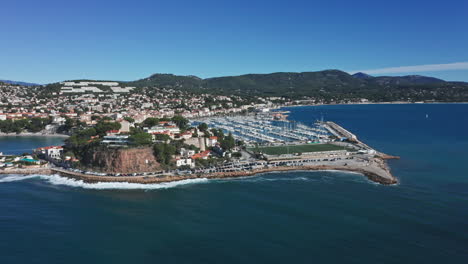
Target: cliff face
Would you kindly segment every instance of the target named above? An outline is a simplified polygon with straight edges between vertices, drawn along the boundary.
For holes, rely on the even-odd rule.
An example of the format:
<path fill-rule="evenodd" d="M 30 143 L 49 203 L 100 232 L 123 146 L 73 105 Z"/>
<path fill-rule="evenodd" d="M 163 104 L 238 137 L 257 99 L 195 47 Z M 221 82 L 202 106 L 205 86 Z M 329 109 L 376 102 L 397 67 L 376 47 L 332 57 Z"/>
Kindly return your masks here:
<path fill-rule="evenodd" d="M 147 172 L 155 171 L 160 169 L 160 165 L 155 158 L 152 148 L 149 147 L 145 148 L 121 149 L 113 149 L 97 150 L 87 155 L 88 158 L 84 160 L 85 165 L 98 169 L 101 171 L 109 173 L 124 173 Z"/>

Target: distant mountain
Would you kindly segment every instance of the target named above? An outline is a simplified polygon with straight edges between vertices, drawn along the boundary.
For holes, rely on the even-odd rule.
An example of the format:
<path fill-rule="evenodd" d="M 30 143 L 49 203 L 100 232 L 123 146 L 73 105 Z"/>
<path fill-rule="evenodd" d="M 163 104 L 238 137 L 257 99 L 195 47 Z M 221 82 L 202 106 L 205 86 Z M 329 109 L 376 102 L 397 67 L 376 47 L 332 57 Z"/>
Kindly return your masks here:
<path fill-rule="evenodd" d="M 385 76 L 379 77 L 375 77 L 375 81 L 376 81 L 380 84 L 384 85 L 388 84 L 401 85 L 407 85 L 424 84 L 428 84 L 445 83 L 445 81 L 443 80 L 431 77 L 422 76 L 418 75 L 409 75 L 407 76 L 401 76 L 391 77 Z"/>
<path fill-rule="evenodd" d="M 388 84 L 393 84 L 397 85 L 404 84 L 408 85 L 409 84 L 424 84 L 439 83 L 443 83 L 446 81 L 432 77 L 421 76 L 419 75 L 397 76 L 385 76 L 375 77 L 362 72 L 359 72 L 352 75 L 352 76 L 359 79 L 363 79 L 376 81 L 378 83 L 383 85 Z"/>
<path fill-rule="evenodd" d="M 249 74 L 237 76 L 229 76 L 203 79 L 195 76 L 182 76 L 171 74 L 154 74 L 149 77 L 135 81 L 119 82 L 123 86 L 127 86 L 174 89 L 196 93 L 204 93 L 218 95 L 236 95 L 246 97 L 258 96 L 285 97 L 293 99 L 314 98 L 330 102 L 349 99 L 364 98 L 375 101 L 404 101 L 411 100 L 418 101 L 425 100 L 448 101 L 468 101 L 468 83 L 462 82 L 448 82 L 436 78 L 416 75 L 404 76 L 388 76 L 376 77 L 363 73 L 349 74 L 339 70 L 325 70 L 314 72 L 280 72 L 268 74 Z M 60 90 L 61 85 L 57 83 L 45 86 L 42 92 L 48 94 Z M 140 93 L 142 89 L 135 89 L 134 93 Z"/>
<path fill-rule="evenodd" d="M 138 87 L 146 86 L 151 87 L 161 87 L 178 89 L 196 92 L 199 91 L 205 91 L 222 94 L 235 94 L 287 96 L 292 96 L 313 95 L 320 92 L 339 92 L 348 93 L 354 91 L 372 90 L 384 88 L 419 87 L 446 86 L 452 84 L 465 87 L 467 83 L 446 82 L 440 79 L 416 75 L 389 77 L 391 76 L 378 77 L 374 77 L 364 73 L 358 73 L 351 75 L 345 72 L 337 70 L 326 70 L 315 72 L 282 72 L 266 74 L 251 74 L 203 79 L 193 76 L 181 76 L 170 74 L 155 74 L 147 78 L 127 83 Z"/>
<path fill-rule="evenodd" d="M 127 85 L 132 86 L 130 85 L 140 86 L 138 87 L 147 86 L 169 87 L 172 88 L 190 88 L 199 87 L 203 81 L 201 78 L 194 76 L 180 76 L 172 74 L 154 74 L 149 77 L 136 81 L 131 82 L 127 82 Z"/>
<path fill-rule="evenodd" d="M 313 72 L 293 73 L 283 72 L 267 74 L 249 74 L 237 76 L 231 76 L 202 79 L 195 76 L 180 76 L 169 74 L 155 74 L 147 78 L 132 82 L 126 84 L 139 87 L 146 86 L 150 87 L 152 86 L 178 89 L 195 92 L 204 92 L 220 94 L 257 95 L 284 96 L 307 95 L 312 92 L 331 87 L 336 88 L 344 88 L 350 86 L 361 86 L 363 82 L 344 72 L 336 70 L 325 70 L 327 71 Z"/>
<path fill-rule="evenodd" d="M 374 78 L 373 76 L 360 72 L 353 74 L 352 76 L 359 79 L 367 79 Z"/>
<path fill-rule="evenodd" d="M 0 80 L 0 82 L 11 84 L 26 86 L 41 86 L 41 84 L 31 83 L 18 81 L 4 80 Z"/>

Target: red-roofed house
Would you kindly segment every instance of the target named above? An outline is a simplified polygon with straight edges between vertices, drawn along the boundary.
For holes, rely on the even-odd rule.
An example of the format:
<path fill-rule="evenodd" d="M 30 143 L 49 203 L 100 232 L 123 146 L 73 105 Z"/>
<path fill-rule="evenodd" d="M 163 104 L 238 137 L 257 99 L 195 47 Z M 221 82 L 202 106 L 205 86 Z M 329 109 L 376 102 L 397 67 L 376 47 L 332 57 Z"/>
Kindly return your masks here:
<path fill-rule="evenodd" d="M 155 132 L 151 133 L 152 135 L 153 141 L 157 140 L 156 139 L 156 135 L 167 135 L 172 139 L 174 139 L 174 134 L 169 131 L 162 131 L 160 132 Z"/>
<path fill-rule="evenodd" d="M 109 136 L 113 136 L 118 134 L 121 132 L 118 130 L 108 130 L 110 131 L 106 131 L 106 135 Z"/>
<path fill-rule="evenodd" d="M 179 138 L 188 139 L 192 137 L 192 132 L 190 131 L 186 131 L 184 132 L 178 135 L 181 137 Z"/>
<path fill-rule="evenodd" d="M 60 160 L 62 156 L 63 152 L 63 147 L 61 146 L 47 146 L 49 147 L 44 147 L 36 149 L 35 152 L 35 153 L 39 155 L 43 155 L 46 159 L 49 159 Z"/>
<path fill-rule="evenodd" d="M 196 154 L 191 157 L 191 158 L 195 160 L 196 159 L 208 159 L 209 155 L 210 157 L 211 151 L 209 150 L 205 151 L 204 151 Z"/>

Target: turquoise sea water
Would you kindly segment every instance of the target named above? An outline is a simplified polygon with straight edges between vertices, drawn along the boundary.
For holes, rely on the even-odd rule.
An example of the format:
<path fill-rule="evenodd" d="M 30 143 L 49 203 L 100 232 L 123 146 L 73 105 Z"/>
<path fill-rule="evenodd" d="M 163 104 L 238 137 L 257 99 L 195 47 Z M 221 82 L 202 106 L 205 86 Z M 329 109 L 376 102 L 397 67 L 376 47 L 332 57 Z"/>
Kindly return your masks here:
<path fill-rule="evenodd" d="M 64 179 L 56 176 L 0 176 L 0 263 L 297 263 L 468 263 L 468 105 L 371 105 L 304 107 L 291 108 L 291 118 L 303 122 L 311 122 L 321 117 L 338 122 L 356 134 L 364 141 L 384 152 L 401 156 L 401 160 L 390 162 L 391 170 L 401 180 L 397 186 L 384 186 L 372 183 L 359 174 L 336 172 L 301 172 L 271 173 L 243 179 L 203 181 L 144 186 L 133 184 L 103 184 L 91 185 Z M 0 142 L 0 151 L 6 152 L 4 143 Z"/>

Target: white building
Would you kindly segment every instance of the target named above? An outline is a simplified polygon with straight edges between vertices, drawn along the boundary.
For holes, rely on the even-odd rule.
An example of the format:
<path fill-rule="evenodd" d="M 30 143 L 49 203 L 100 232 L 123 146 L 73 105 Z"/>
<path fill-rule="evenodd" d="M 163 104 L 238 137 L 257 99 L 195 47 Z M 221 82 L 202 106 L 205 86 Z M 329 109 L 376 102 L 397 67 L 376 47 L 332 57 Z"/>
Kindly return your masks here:
<path fill-rule="evenodd" d="M 212 136 L 206 139 L 207 143 L 206 145 L 209 146 L 214 147 L 218 141 L 216 140 L 219 139 L 215 136 Z"/>
<path fill-rule="evenodd" d="M 176 165 L 177 167 L 186 166 L 190 166 L 192 169 L 195 165 L 195 164 L 191 158 L 180 158 L 176 159 Z"/>
<path fill-rule="evenodd" d="M 119 130 L 120 133 L 128 133 L 130 132 L 130 128 L 131 124 L 126 120 L 121 120 L 123 121 L 119 122 L 121 124 L 121 128 Z"/>
<path fill-rule="evenodd" d="M 127 93 L 134 89 L 136 87 L 111 87 L 111 90 L 115 93 Z"/>
<path fill-rule="evenodd" d="M 193 138 L 192 137 L 192 132 L 188 131 L 184 131 L 186 132 L 180 134 L 180 138 L 188 140 L 187 139 Z"/>
<path fill-rule="evenodd" d="M 61 125 L 65 123 L 66 122 L 66 118 L 59 116 L 54 116 L 53 119 L 52 123 Z"/>
<path fill-rule="evenodd" d="M 169 132 L 172 134 L 176 134 L 180 133 L 180 129 L 176 126 L 158 126 L 160 125 L 145 129 L 144 128 L 145 132 L 152 134 L 157 133 Z"/>
<path fill-rule="evenodd" d="M 120 84 L 117 82 L 102 82 L 96 81 L 98 82 L 88 81 L 82 81 L 77 83 L 75 82 L 62 82 L 61 84 L 65 85 L 66 86 L 83 86 L 94 85 L 111 86 L 117 86 Z"/>
<path fill-rule="evenodd" d="M 56 160 L 60 160 L 62 159 L 63 151 L 63 147 L 59 146 L 50 146 L 48 147 L 44 147 L 36 149 L 35 152 L 36 154 L 44 156 L 46 159 L 51 160 L 51 159 Z"/>
<path fill-rule="evenodd" d="M 101 144 L 103 144 L 111 146 L 120 146 L 127 145 L 129 136 L 127 135 L 120 135 L 110 134 L 108 135 L 103 137 Z"/>

